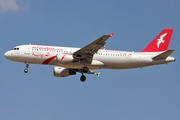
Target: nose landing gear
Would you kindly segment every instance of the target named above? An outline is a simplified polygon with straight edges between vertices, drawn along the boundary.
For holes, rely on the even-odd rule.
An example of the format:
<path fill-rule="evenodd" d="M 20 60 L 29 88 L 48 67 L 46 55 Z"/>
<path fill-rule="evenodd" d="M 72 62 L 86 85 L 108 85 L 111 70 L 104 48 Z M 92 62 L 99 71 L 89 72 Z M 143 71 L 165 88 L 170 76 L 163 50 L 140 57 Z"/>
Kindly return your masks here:
<path fill-rule="evenodd" d="M 25 70 L 24 68 L 24 72 L 27 73 L 28 71 L 27 67 Z"/>
<path fill-rule="evenodd" d="M 25 73 L 29 72 L 28 71 L 29 64 L 27 62 L 26 64 L 26 68 L 24 70 Z"/>

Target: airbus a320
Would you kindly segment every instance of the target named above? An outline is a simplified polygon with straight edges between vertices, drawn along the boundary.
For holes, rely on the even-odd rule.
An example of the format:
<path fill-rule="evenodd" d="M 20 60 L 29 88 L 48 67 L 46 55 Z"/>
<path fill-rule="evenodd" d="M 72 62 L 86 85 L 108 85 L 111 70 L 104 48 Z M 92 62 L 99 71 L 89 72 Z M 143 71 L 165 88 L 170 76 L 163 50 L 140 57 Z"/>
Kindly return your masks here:
<path fill-rule="evenodd" d="M 89 44 L 84 47 L 80 48 L 64 47 L 52 46 L 34 45 L 28 44 L 30 45 L 22 45 L 14 47 L 12 50 L 6 52 L 4 55 L 5 58 L 12 61 L 24 63 L 26 64 L 26 68 L 24 70 L 25 73 L 27 73 L 29 64 L 55 65 L 53 70 L 54 76 L 59 77 L 67 77 L 70 75 L 74 75 L 78 72 L 82 74 L 80 79 L 83 83 L 86 79 L 85 74 L 93 74 L 99 76 L 100 73 L 96 73 L 91 70 L 96 69 L 123 69 L 140 68 L 148 66 L 163 64 L 167 64 L 167 63 L 175 61 L 175 58 L 169 56 L 175 49 L 169 49 L 168 51 L 168 46 L 172 35 L 173 29 L 164 29 L 145 49 L 139 52 L 118 51 L 116 50 L 101 50 L 102 47 L 104 47 L 108 38 L 113 36 L 113 33 L 106 35 L 101 36 L 101 37 Z"/>

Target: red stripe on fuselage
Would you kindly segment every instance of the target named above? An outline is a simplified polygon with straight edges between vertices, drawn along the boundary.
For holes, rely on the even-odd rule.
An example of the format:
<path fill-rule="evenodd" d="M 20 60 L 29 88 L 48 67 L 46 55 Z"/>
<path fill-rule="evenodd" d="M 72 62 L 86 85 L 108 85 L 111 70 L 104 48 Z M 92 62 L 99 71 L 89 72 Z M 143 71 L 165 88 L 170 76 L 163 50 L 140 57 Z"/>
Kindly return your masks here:
<path fill-rule="evenodd" d="M 45 60 L 42 64 L 47 64 L 52 60 L 56 58 L 56 56 L 53 56 Z"/>

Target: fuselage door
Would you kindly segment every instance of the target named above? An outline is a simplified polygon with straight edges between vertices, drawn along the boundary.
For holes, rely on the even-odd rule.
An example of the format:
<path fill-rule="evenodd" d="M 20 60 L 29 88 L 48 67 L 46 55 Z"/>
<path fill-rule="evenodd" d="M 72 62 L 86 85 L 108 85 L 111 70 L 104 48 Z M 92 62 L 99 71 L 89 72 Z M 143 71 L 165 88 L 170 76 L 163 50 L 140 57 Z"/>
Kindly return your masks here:
<path fill-rule="evenodd" d="M 32 45 L 26 45 L 25 48 L 25 54 L 29 55 L 30 53 L 30 46 Z"/>

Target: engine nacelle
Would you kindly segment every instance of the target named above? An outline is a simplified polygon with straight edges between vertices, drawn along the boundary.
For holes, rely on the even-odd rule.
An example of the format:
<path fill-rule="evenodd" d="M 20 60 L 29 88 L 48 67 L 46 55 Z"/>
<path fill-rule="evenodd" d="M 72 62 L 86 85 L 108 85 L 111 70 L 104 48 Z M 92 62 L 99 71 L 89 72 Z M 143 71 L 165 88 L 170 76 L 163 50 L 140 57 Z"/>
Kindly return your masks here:
<path fill-rule="evenodd" d="M 71 63 L 74 59 L 72 55 L 61 54 L 57 54 L 56 57 L 57 64 L 58 63 L 63 64 L 67 63 Z"/>
<path fill-rule="evenodd" d="M 59 77 L 68 77 L 70 75 L 75 75 L 76 73 L 76 72 L 71 70 L 67 68 L 59 67 L 54 67 L 53 71 L 54 75 L 54 76 Z"/>

